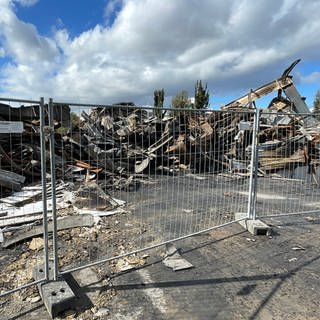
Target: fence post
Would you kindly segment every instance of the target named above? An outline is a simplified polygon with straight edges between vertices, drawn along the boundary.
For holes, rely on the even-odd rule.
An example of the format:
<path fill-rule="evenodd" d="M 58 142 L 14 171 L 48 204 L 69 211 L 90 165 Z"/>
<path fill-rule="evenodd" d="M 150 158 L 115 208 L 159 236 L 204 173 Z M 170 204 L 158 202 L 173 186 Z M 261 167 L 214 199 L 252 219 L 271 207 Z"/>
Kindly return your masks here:
<path fill-rule="evenodd" d="M 48 241 L 48 228 L 47 205 L 47 199 L 46 176 L 46 157 L 45 134 L 45 122 L 44 103 L 44 99 L 42 96 L 40 99 L 40 108 L 39 112 L 40 116 L 40 138 L 41 160 L 41 170 L 42 192 L 43 216 L 43 226 L 44 248 L 44 258 L 45 264 L 44 262 L 45 279 L 48 280 L 49 278 L 49 264 Z"/>
<path fill-rule="evenodd" d="M 53 116 L 53 101 L 50 97 L 48 108 L 48 115 L 50 131 L 50 137 L 49 141 L 50 149 L 50 168 L 52 188 L 52 227 L 53 251 L 53 280 L 56 281 L 58 277 L 58 255 L 57 234 L 57 225 L 56 202 L 56 192 L 55 187 L 56 183 L 55 166 L 56 168 L 55 157 L 55 144 Z"/>
<path fill-rule="evenodd" d="M 247 215 L 248 219 L 252 220 L 256 220 L 256 200 L 257 186 L 258 164 L 259 157 L 258 150 L 258 143 L 259 123 L 261 110 L 255 108 L 254 119 L 252 137 L 251 151 L 250 170 L 249 187 L 248 208 Z"/>
<path fill-rule="evenodd" d="M 256 200 L 257 196 L 258 178 L 259 158 L 259 140 L 260 120 L 262 110 L 261 109 L 257 109 L 256 114 L 256 130 L 254 147 L 255 151 L 254 164 L 254 179 L 253 188 L 252 207 L 252 219 L 255 220 L 256 218 Z"/>

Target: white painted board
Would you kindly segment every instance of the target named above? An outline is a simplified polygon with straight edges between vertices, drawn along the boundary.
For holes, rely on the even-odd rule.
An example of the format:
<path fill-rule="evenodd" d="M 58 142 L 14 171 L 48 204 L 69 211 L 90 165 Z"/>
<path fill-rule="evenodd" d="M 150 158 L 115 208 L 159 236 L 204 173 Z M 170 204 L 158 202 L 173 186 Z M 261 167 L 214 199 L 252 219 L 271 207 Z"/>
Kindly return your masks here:
<path fill-rule="evenodd" d="M 22 133 L 24 130 L 23 126 L 23 122 L 17 121 L 0 121 L 0 133 Z"/>

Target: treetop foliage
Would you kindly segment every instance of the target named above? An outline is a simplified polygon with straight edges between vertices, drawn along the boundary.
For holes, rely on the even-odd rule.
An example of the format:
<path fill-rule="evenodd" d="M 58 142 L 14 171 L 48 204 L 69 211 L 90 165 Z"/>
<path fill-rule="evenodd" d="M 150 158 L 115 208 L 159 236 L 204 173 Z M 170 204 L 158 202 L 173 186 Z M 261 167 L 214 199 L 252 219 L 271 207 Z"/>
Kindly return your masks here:
<path fill-rule="evenodd" d="M 313 112 L 318 120 L 320 120 L 320 90 L 318 90 L 315 97 L 313 105 Z"/>
<path fill-rule="evenodd" d="M 207 109 L 209 105 L 209 94 L 207 88 L 207 83 L 204 88 L 201 81 L 202 80 L 197 80 L 195 87 L 195 99 L 194 108 L 199 110 L 203 109 Z"/>
<path fill-rule="evenodd" d="M 154 113 L 157 118 L 160 118 L 162 113 L 163 106 L 164 100 L 164 89 L 160 89 L 162 90 L 155 90 L 154 93 Z"/>
<path fill-rule="evenodd" d="M 178 93 L 175 97 L 173 97 L 171 102 L 172 108 L 174 108 L 181 109 L 186 108 L 189 106 L 189 102 L 188 95 L 187 91 L 183 90 L 182 91 Z"/>

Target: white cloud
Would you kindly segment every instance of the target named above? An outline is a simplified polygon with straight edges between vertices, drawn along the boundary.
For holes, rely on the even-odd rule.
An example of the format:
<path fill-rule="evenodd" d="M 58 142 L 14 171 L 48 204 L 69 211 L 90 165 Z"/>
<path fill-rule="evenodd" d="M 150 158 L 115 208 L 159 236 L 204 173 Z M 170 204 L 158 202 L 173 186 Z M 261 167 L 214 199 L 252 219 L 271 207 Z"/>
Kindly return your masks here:
<path fill-rule="evenodd" d="M 14 0 L 17 2 L 21 4 L 22 6 L 27 7 L 35 5 L 39 0 Z"/>
<path fill-rule="evenodd" d="M 273 20 L 273 22 L 275 22 L 281 19 L 290 13 L 291 10 L 297 5 L 298 1 L 299 0 L 284 0 L 281 5 L 279 10 L 276 12 L 272 18 Z"/>
<path fill-rule="evenodd" d="M 318 83 L 319 85 L 320 81 L 320 72 L 318 71 L 314 72 L 312 72 L 312 73 L 305 76 L 301 75 L 299 75 L 299 76 L 301 83 L 311 84 Z"/>
<path fill-rule="evenodd" d="M 40 65 L 52 62 L 57 53 L 56 45 L 54 40 L 39 35 L 34 25 L 19 20 L 9 6 L 5 7 L 0 7 L 0 35 L 5 38 L 4 45 L 8 54 L 10 54 L 17 64 Z"/>
<path fill-rule="evenodd" d="M 67 29 L 57 30 L 53 38 L 41 36 L 34 25 L 28 24 L 18 19 L 8 1 L 0 0 L 0 34 L 5 40 L 3 46 L 7 54 L 11 55 L 13 62 L 4 68 L 0 81 L 3 89 L 9 94 L 33 96 L 46 95 L 68 100 L 81 100 L 108 103 L 123 100 L 132 100 L 138 103 L 152 103 L 152 95 L 155 88 L 165 88 L 166 94 L 170 96 L 183 89 L 188 89 L 191 96 L 195 80 L 200 79 L 207 82 L 211 93 L 226 94 L 239 90 L 247 90 L 276 78 L 295 58 L 316 59 L 320 48 L 320 44 L 316 40 L 320 31 L 320 21 L 317 16 L 320 11 L 320 1 L 299 2 L 292 0 L 264 0 L 253 2 L 246 0 L 205 0 L 201 1 L 167 0 L 160 1 L 156 0 L 115 0 L 108 2 L 104 12 L 106 19 L 113 19 L 112 25 L 98 25 L 71 39 Z M 115 19 L 114 14 L 121 7 Z"/>
<path fill-rule="evenodd" d="M 123 3 L 123 0 L 110 0 L 106 2 L 108 3 L 107 4 L 104 10 L 104 17 L 106 20 L 107 25 L 113 24 L 112 23 L 115 17 L 118 12 L 122 7 Z"/>

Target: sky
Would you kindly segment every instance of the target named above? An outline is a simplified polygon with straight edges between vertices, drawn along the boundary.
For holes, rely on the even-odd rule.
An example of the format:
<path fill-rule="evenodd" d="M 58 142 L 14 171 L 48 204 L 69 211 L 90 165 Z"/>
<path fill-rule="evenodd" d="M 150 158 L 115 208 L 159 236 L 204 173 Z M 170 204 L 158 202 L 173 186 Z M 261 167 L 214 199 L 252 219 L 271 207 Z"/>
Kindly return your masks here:
<path fill-rule="evenodd" d="M 195 81 L 200 80 L 208 85 L 211 107 L 216 108 L 247 92 L 275 79 L 296 59 L 302 59 L 292 72 L 294 81 L 301 95 L 306 97 L 307 104 L 312 107 L 315 94 L 320 87 L 320 18 L 320 0 L 301 1 L 297 0 L 201 0 L 76 0 L 0 0 L 0 96 L 30 99 L 37 99 L 41 96 L 53 98 L 57 101 L 108 104 L 131 100 L 138 105 L 153 105 L 153 90 L 165 88 L 165 104 L 169 106 L 172 97 L 182 90 L 187 91 L 193 97 Z M 257 105 L 268 103 L 263 98 Z"/>

